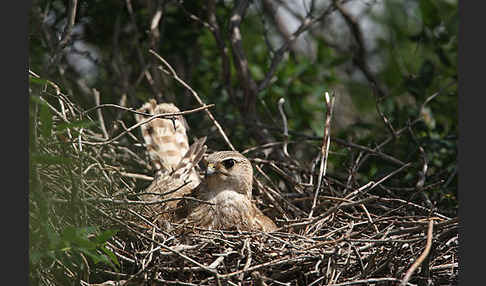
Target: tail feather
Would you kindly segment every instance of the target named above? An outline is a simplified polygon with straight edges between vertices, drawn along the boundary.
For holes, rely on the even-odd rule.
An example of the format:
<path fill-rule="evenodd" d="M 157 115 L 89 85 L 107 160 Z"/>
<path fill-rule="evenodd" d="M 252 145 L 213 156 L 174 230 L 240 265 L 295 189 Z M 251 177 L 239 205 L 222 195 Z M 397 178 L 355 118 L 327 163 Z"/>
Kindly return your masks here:
<path fill-rule="evenodd" d="M 145 143 L 148 154 L 152 164 L 159 174 L 164 173 L 172 172 L 181 161 L 184 155 L 189 149 L 188 139 L 186 134 L 187 124 L 183 116 L 179 115 L 171 118 L 156 118 L 140 126 L 142 135 Z M 154 115 L 158 114 L 177 113 L 181 111 L 172 103 L 165 103 L 157 104 L 156 99 L 152 99 L 140 107 L 137 111 Z M 149 117 L 135 113 L 135 118 L 137 122 L 142 122 Z"/>

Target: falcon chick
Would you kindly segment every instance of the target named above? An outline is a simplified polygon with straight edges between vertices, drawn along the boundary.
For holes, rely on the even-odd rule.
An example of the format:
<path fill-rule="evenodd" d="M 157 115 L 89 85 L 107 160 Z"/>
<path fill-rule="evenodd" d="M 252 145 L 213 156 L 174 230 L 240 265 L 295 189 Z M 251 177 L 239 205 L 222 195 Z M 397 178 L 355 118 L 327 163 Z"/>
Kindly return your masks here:
<path fill-rule="evenodd" d="M 251 200 L 252 192 L 253 169 L 249 160 L 238 152 L 232 151 L 221 151 L 208 155 L 205 177 L 202 181 L 195 168 L 206 150 L 205 142 L 206 137 L 194 140 L 193 144 L 189 147 L 186 131 L 188 127 L 182 115 L 177 115 L 170 118 L 156 118 L 140 126 L 142 134 L 149 157 L 156 171 L 156 177 L 140 198 L 145 201 L 156 201 L 168 199 L 173 199 L 161 204 L 146 206 L 146 212 L 157 222 L 172 221 L 185 222 L 193 226 L 211 229 L 231 229 L 272 231 L 276 229 L 274 222 L 262 213 Z M 179 109 L 172 103 L 165 103 L 157 104 L 153 98 L 136 111 L 150 114 L 161 114 L 180 113 Z M 149 117 L 136 113 L 135 120 L 140 123 Z"/>
<path fill-rule="evenodd" d="M 209 229 L 236 229 L 249 231 L 250 230 L 259 230 L 268 232 L 276 230 L 277 228 L 273 221 L 262 213 L 251 200 L 253 174 L 253 170 L 250 161 L 245 157 L 239 153 L 234 151 L 220 151 L 209 155 L 206 160 L 207 166 L 205 174 L 205 178 L 201 184 L 191 192 L 189 196 L 198 200 L 184 200 L 179 203 L 180 210 L 177 213 L 179 219 L 188 224 Z"/>
<path fill-rule="evenodd" d="M 156 118 L 140 126 L 142 136 L 145 142 L 145 146 L 151 162 L 155 170 L 155 178 L 151 184 L 140 197 L 143 201 L 157 201 L 175 198 L 179 198 L 187 194 L 200 184 L 201 179 L 194 167 L 198 164 L 206 150 L 205 142 L 206 137 L 194 140 L 193 144 L 189 146 L 188 138 L 186 132 L 188 128 L 187 124 L 183 116 L 178 115 L 170 118 Z M 141 107 L 136 111 L 153 115 L 164 114 L 179 113 L 180 111 L 173 103 L 163 103 L 157 104 L 156 99 L 152 99 Z M 176 199 L 159 205 L 150 205 L 145 208 L 147 213 L 154 217 L 154 220 L 163 219 L 170 220 L 178 202 Z M 135 119 L 139 124 L 150 117 L 139 114 L 135 114 Z"/>

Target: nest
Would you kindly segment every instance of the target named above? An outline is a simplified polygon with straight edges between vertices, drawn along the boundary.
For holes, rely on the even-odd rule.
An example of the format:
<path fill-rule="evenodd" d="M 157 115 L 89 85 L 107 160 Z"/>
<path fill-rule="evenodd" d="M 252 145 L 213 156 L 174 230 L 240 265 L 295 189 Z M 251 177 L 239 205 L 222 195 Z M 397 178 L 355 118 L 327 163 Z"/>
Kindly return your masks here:
<path fill-rule="evenodd" d="M 76 125 L 70 126 L 49 142 L 39 134 L 39 150 L 46 154 L 64 156 L 67 151 L 72 161 L 69 165 L 53 164 L 37 170 L 46 198 L 51 198 L 51 214 L 77 208 L 74 217 L 50 217 L 52 225 L 97 225 L 101 229 L 118 229 L 116 234 L 105 245 L 114 255 L 119 264 L 115 267 L 87 260 L 81 278 L 67 265 L 58 265 L 67 277 L 79 279 L 82 285 L 365 285 L 428 285 L 457 284 L 458 270 L 458 218 L 446 216 L 424 204 L 422 200 L 405 200 L 383 183 L 408 166 L 404 163 L 377 180 L 360 185 L 351 176 L 325 175 L 318 190 L 316 182 L 319 174 L 315 161 L 298 160 L 284 156 L 270 159 L 255 155 L 254 149 L 244 152 L 252 161 L 256 171 L 253 195 L 258 206 L 275 221 L 279 229 L 273 233 L 205 230 L 167 223 L 174 232 L 152 222 L 143 212 L 145 202 L 138 200 L 137 196 L 151 181 L 151 172 L 137 128 L 128 128 L 121 119 L 109 133 L 104 134 L 96 128 L 84 128 Z M 91 122 L 102 118 L 91 118 L 92 111 L 86 112 L 73 104 L 64 96 L 58 94 L 54 96 L 58 102 L 49 105 L 54 117 L 54 125 L 81 120 Z M 55 281 L 46 274 L 45 281 Z M 34 212 L 37 207 L 34 203 L 31 207 Z"/>

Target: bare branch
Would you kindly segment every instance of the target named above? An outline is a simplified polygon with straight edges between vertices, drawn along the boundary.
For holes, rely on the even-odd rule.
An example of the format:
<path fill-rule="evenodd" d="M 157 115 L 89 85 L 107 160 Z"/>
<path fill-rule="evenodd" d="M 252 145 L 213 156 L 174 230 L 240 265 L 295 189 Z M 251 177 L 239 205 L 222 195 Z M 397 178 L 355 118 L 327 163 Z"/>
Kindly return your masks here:
<path fill-rule="evenodd" d="M 288 38 L 285 42 L 276 52 L 273 56 L 271 62 L 269 69 L 262 81 L 258 83 L 257 91 L 259 92 L 265 89 L 269 84 L 285 54 L 291 46 L 299 36 L 310 28 L 316 23 L 321 21 L 331 13 L 334 9 L 334 5 L 331 5 L 326 9 L 317 17 L 313 17 L 310 13 L 306 16 L 297 30 L 293 33 Z"/>
<path fill-rule="evenodd" d="M 431 218 L 429 221 L 427 236 L 427 240 L 425 248 L 421 255 L 419 257 L 412 265 L 407 271 L 402 281 L 401 280 L 400 286 L 406 286 L 408 282 L 413 274 L 416 270 L 422 263 L 424 260 L 428 255 L 431 248 L 433 235 L 433 228 L 434 222 Z"/>
<path fill-rule="evenodd" d="M 245 110 L 251 114 L 255 114 L 255 107 L 257 91 L 257 87 L 255 82 L 251 76 L 248 65 L 248 60 L 243 49 L 242 36 L 240 29 L 240 25 L 246 13 L 250 1 L 243 0 L 241 1 L 237 1 L 230 17 L 230 38 L 234 63 L 241 83 L 244 90 L 244 94 L 245 102 L 244 101 Z"/>
<path fill-rule="evenodd" d="M 382 98 L 387 95 L 384 90 L 380 85 L 377 79 L 374 75 L 369 68 L 367 61 L 366 49 L 363 34 L 361 29 L 359 25 L 352 15 L 342 7 L 340 0 L 332 0 L 335 6 L 343 17 L 348 26 L 349 27 L 357 45 L 357 49 L 354 54 L 353 61 L 363 73 L 368 81 L 374 86 L 375 86 L 378 97 Z"/>
<path fill-rule="evenodd" d="M 109 137 L 108 132 L 107 132 L 103 116 L 101 110 L 102 109 L 97 108 L 97 115 L 100 122 L 101 128 L 102 131 L 105 139 L 108 139 Z M 93 87 L 92 91 L 94 98 L 96 107 L 100 105 L 100 95 L 99 91 L 94 88 Z"/>
<path fill-rule="evenodd" d="M 149 52 L 156 56 L 169 70 L 171 72 L 167 72 L 173 77 L 186 88 L 187 88 L 202 107 L 208 106 L 200 99 L 200 98 L 196 92 L 178 76 L 174 69 L 171 67 L 169 63 L 154 51 L 153 50 L 149 50 Z M 205 112 L 216 127 L 222 136 L 229 147 L 234 151 L 236 150 L 226 135 L 221 126 L 216 120 L 210 111 L 206 108 L 204 108 Z M 164 71 L 166 70 L 161 69 Z"/>
<path fill-rule="evenodd" d="M 283 126 L 283 130 L 284 140 L 283 151 L 285 155 L 285 156 L 290 157 L 287 149 L 289 135 L 288 132 L 287 117 L 286 119 L 285 113 L 283 109 L 283 105 L 285 102 L 285 100 L 282 96 L 278 102 L 278 107 L 280 114 L 282 118 Z"/>
<path fill-rule="evenodd" d="M 110 139 L 104 141 L 96 142 L 82 141 L 82 143 L 90 145 L 102 145 L 109 144 L 115 141 L 126 134 L 140 126 L 149 122 L 157 118 L 169 118 L 180 115 L 183 115 L 203 110 L 207 110 L 208 108 L 212 106 L 213 105 L 205 105 L 191 110 L 180 112 L 174 113 L 158 114 L 150 116 L 149 118 L 145 120 L 133 125 L 129 128 L 125 130 L 118 135 Z"/>
<path fill-rule="evenodd" d="M 322 180 L 326 173 L 328 156 L 330 145 L 330 135 L 332 112 L 333 114 L 335 96 L 333 93 L 332 98 L 327 91 L 324 95 L 326 107 L 326 116 L 324 128 L 324 133 L 323 140 L 321 148 L 321 154 L 319 174 L 313 202 L 311 209 L 309 213 L 308 218 L 312 218 L 313 213 L 317 202 L 317 198 L 321 187 Z"/>

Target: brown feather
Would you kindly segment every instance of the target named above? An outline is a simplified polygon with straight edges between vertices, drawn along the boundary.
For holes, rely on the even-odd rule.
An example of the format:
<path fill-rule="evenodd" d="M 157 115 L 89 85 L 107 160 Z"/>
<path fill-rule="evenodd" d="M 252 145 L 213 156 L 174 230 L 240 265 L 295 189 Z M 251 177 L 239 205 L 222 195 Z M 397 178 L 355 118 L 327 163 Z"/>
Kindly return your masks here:
<path fill-rule="evenodd" d="M 146 212 L 155 221 L 161 222 L 168 221 L 184 222 L 190 225 L 210 229 L 229 229 L 273 231 L 277 228 L 273 221 L 262 213 L 252 201 L 252 189 L 253 171 L 250 161 L 240 153 L 233 151 L 220 151 L 209 155 L 205 160 L 208 165 L 206 177 L 202 180 L 194 168 L 202 158 L 206 150 L 205 142 L 206 138 L 196 139 L 189 148 L 186 132 L 187 126 L 183 116 L 176 116 L 172 119 L 158 118 L 140 126 L 149 156 L 157 172 L 156 177 L 150 186 L 145 190 L 146 194 L 140 196 L 142 200 L 151 201 L 185 197 L 185 199 L 169 201 L 158 205 L 151 205 L 145 208 Z M 180 110 L 172 103 L 162 103 L 158 105 L 155 100 L 150 100 L 139 109 L 139 111 L 154 114 L 176 113 Z M 141 122 L 147 118 L 142 115 L 136 115 L 136 121 Z"/>
<path fill-rule="evenodd" d="M 216 170 L 214 174 L 206 177 L 204 181 L 187 196 L 196 200 L 186 200 L 182 201 L 177 205 L 180 209 L 177 213 L 177 219 L 181 222 L 191 225 L 209 229 L 229 229 L 273 231 L 277 228 L 273 221 L 262 213 L 251 200 L 251 191 L 253 171 L 249 160 L 239 153 L 232 151 L 223 151 L 214 153 L 208 156 L 207 160 L 208 164 L 212 164 Z M 229 159 L 235 160 L 235 164 L 228 170 L 222 162 Z"/>

